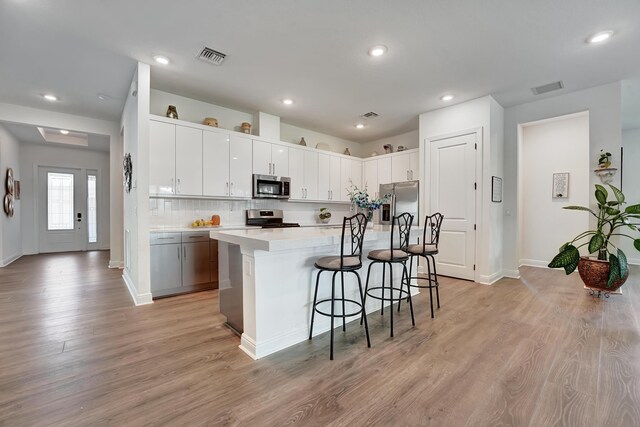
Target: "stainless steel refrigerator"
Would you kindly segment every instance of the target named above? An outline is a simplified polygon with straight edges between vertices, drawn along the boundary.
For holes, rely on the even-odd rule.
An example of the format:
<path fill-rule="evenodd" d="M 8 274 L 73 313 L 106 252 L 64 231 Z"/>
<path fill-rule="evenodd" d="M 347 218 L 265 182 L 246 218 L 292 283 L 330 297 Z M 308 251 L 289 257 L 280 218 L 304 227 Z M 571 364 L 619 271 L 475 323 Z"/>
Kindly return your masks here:
<path fill-rule="evenodd" d="M 405 182 L 401 182 L 385 184 L 381 184 L 379 188 L 379 195 L 391 194 L 390 202 L 383 205 L 380 210 L 380 215 L 379 219 L 381 224 L 391 224 L 393 216 L 408 212 L 414 216 L 413 225 L 418 225 L 420 221 L 419 214 L 419 181 L 409 181 Z"/>

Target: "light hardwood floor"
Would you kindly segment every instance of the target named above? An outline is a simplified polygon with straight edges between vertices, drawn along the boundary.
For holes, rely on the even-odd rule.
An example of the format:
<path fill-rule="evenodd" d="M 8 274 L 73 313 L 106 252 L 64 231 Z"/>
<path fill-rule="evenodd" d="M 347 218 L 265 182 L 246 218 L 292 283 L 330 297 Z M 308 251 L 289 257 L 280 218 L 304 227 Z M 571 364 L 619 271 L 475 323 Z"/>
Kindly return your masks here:
<path fill-rule="evenodd" d="M 416 299 L 416 328 L 412 328 L 406 305 L 397 319 L 395 339 L 388 336 L 388 316 L 370 315 L 372 349 L 367 349 L 358 321 L 348 325 L 346 334 L 336 329 L 336 361 L 328 361 L 328 333 L 256 362 L 237 349 L 239 339 L 223 326 L 223 317 L 217 313 L 217 290 L 160 300 L 150 306 L 134 307 L 117 270 L 106 270 L 106 252 L 27 256 L 0 271 L 0 425 L 14 426 L 61 425 L 248 425 L 325 425 L 550 426 L 640 426 L 640 269 L 635 268 L 622 296 L 596 300 L 583 290 L 578 276 L 545 269 L 522 268 L 522 280 L 505 279 L 490 287 L 443 277 L 441 293 L 442 309 L 430 320 L 425 293 Z"/>

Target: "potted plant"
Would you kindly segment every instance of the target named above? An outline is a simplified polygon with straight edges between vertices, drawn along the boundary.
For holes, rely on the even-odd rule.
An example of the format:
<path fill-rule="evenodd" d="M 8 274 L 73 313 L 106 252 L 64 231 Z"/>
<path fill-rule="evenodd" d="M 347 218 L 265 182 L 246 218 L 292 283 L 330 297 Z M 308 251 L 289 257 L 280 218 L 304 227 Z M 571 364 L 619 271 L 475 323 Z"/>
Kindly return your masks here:
<path fill-rule="evenodd" d="M 328 208 L 322 207 L 324 208 L 320 208 L 320 212 L 318 216 L 321 222 L 326 224 L 327 223 L 330 221 L 332 215 Z"/>
<path fill-rule="evenodd" d="M 612 164 L 610 158 L 612 156 L 611 153 L 603 151 L 601 148 L 598 163 L 598 167 L 602 169 L 606 169 L 610 168 L 611 164 Z"/>
<path fill-rule="evenodd" d="M 368 225 L 373 226 L 373 215 L 376 210 L 381 208 L 383 204 L 388 202 L 390 198 L 389 193 L 379 198 L 371 198 L 368 193 L 366 185 L 364 189 L 360 189 L 352 183 L 348 193 L 352 206 L 356 208 L 361 212 L 365 214 L 368 220 Z"/>
<path fill-rule="evenodd" d="M 640 204 L 630 205 L 623 209 L 625 203 L 625 195 L 616 187 L 608 184 L 614 196 L 613 200 L 608 200 L 609 194 L 604 186 L 596 184 L 595 196 L 598 208 L 597 212 L 587 207 L 577 206 L 567 206 L 563 209 L 587 211 L 597 219 L 595 229 L 585 231 L 563 245 L 548 266 L 552 268 L 564 268 L 567 275 L 578 269 L 581 277 L 587 287 L 595 290 L 609 292 L 617 290 L 626 280 L 629 274 L 629 269 L 625 253 L 611 242 L 613 236 L 632 238 L 635 249 L 640 250 L 640 239 L 638 234 L 640 222 Z M 586 245 L 590 254 L 598 253 L 598 257 L 588 256 L 580 256 L 579 249 Z M 588 240 L 576 246 L 581 240 Z M 636 234 L 635 238 L 626 233 Z"/>

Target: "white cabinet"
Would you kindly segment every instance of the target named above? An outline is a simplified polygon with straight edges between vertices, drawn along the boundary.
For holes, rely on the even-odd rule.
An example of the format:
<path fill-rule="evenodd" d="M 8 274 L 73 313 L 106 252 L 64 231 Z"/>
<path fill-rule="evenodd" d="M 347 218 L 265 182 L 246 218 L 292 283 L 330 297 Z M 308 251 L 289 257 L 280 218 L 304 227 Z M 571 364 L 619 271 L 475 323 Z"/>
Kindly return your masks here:
<path fill-rule="evenodd" d="M 289 176 L 291 179 L 291 200 L 317 200 L 318 196 L 318 153 L 312 151 L 296 148 L 289 148 Z"/>
<path fill-rule="evenodd" d="M 392 179 L 392 159 L 387 157 L 388 158 L 380 158 L 365 160 L 363 163 L 364 172 L 363 173 L 364 181 L 369 193 L 373 197 L 379 197 L 379 185 L 394 182 Z M 405 181 L 406 179 L 401 180 Z"/>
<path fill-rule="evenodd" d="M 340 158 L 341 165 L 340 182 L 341 182 L 340 189 L 340 201 L 350 201 L 348 193 L 353 185 L 359 188 L 362 188 L 362 161 L 346 158 Z"/>
<path fill-rule="evenodd" d="M 253 140 L 253 173 L 266 175 L 289 176 L 289 148 L 285 146 L 271 143 L 259 140 Z"/>
<path fill-rule="evenodd" d="M 230 139 L 229 134 L 210 132 L 205 131 L 203 135 L 203 154 L 202 158 L 203 170 L 203 196 L 229 196 L 230 154 Z"/>
<path fill-rule="evenodd" d="M 229 161 L 229 168 L 230 196 L 234 197 L 249 198 L 252 196 L 252 140 L 248 138 L 233 134 L 230 136 Z"/>
<path fill-rule="evenodd" d="M 252 196 L 252 143 L 251 139 L 239 136 L 205 131 L 203 138 L 203 154 L 202 158 L 203 168 L 203 196 L 223 196 L 247 198 Z"/>
<path fill-rule="evenodd" d="M 174 194 L 175 190 L 175 166 L 176 130 L 176 125 L 150 120 L 149 139 L 149 190 L 150 194 Z"/>
<path fill-rule="evenodd" d="M 415 180 L 419 179 L 418 172 L 418 152 L 412 152 L 404 154 L 393 155 L 391 168 L 392 172 L 392 181 L 395 182 Z"/>
<path fill-rule="evenodd" d="M 318 155 L 318 200 L 329 201 L 340 201 L 341 197 L 340 189 L 341 185 L 341 157 L 323 153 Z"/>
<path fill-rule="evenodd" d="M 175 194 L 182 195 L 189 195 L 202 196 L 203 192 L 203 164 L 201 160 L 203 151 L 203 131 L 198 129 L 182 126 L 175 126 L 175 175 L 176 179 Z M 171 156 L 168 152 L 166 156 Z"/>
<path fill-rule="evenodd" d="M 150 124 L 149 153 L 149 194 L 168 194 L 201 196 L 203 171 L 202 166 L 202 144 L 203 132 L 198 129 L 151 120 Z"/>
<path fill-rule="evenodd" d="M 352 164 L 352 174 L 351 176 L 353 184 L 359 188 L 363 188 L 362 182 L 363 174 L 363 162 L 360 160 L 351 160 Z"/>

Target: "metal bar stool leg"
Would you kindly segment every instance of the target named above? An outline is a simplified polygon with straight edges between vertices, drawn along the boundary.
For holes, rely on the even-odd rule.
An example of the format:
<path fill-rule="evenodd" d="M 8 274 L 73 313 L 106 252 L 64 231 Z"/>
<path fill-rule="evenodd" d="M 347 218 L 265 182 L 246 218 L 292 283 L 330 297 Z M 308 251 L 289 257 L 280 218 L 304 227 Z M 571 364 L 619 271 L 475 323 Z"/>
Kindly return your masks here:
<path fill-rule="evenodd" d="M 370 273 L 372 267 L 374 263 L 372 261 L 369 265 L 367 273 L 366 283 L 364 292 L 363 301 L 363 307 L 366 302 L 366 299 L 369 285 Z M 360 325 L 362 325 L 363 324 L 363 320 L 361 317 Z M 365 315 L 366 317 L 366 312 Z"/>
<path fill-rule="evenodd" d="M 431 272 L 431 268 L 430 263 L 428 257 L 425 257 L 425 258 L 427 262 L 427 267 L 428 273 L 427 275 L 429 284 L 430 302 L 431 314 L 431 318 L 434 318 L 433 297 L 433 289 Z"/>
<path fill-rule="evenodd" d="M 342 310 L 343 318 L 342 316 L 343 324 L 343 332 L 346 331 L 346 317 L 343 315 L 346 313 L 345 306 L 345 301 L 344 280 L 344 272 L 341 272 L 341 285 L 342 305 Z"/>
<path fill-rule="evenodd" d="M 407 271 L 406 264 L 407 263 L 403 264 L 403 277 L 408 275 L 407 280 L 407 284 L 408 298 L 409 302 L 412 321 L 412 324 L 415 328 L 415 322 L 411 293 L 411 289 L 409 285 L 410 277 L 408 272 Z"/>
<path fill-rule="evenodd" d="M 389 286 L 390 296 L 389 300 L 390 302 L 390 336 L 392 337 L 394 336 L 393 331 L 393 319 L 394 321 L 393 314 L 393 287 L 392 283 L 393 279 L 393 270 L 392 265 L 393 264 L 389 263 L 390 279 L 390 288 Z M 383 290 L 383 304 L 384 302 L 384 288 Z"/>
<path fill-rule="evenodd" d="M 381 310 L 380 314 L 383 315 L 384 305 L 385 282 L 386 268 L 386 262 L 383 262 L 383 266 L 382 285 L 382 293 L 381 306 Z"/>
<path fill-rule="evenodd" d="M 361 299 L 362 307 L 362 316 L 361 321 L 364 320 L 365 332 L 367 340 L 367 344 L 369 348 L 371 347 L 370 338 L 369 334 L 367 318 L 364 303 L 364 296 L 360 277 L 358 273 L 354 271 L 353 273 L 356 275 L 358 282 L 359 291 Z"/>
<path fill-rule="evenodd" d="M 437 306 L 438 310 L 440 308 L 439 291 L 439 282 L 436 269 L 436 263 L 435 258 L 433 255 L 430 257 L 433 263 L 434 278 L 435 284 L 437 302 Z"/>
<path fill-rule="evenodd" d="M 332 279 L 332 285 L 331 308 L 331 321 L 330 344 L 330 360 L 333 360 L 334 338 L 334 316 L 335 294 L 335 278 L 338 272 L 334 272 Z"/>
<path fill-rule="evenodd" d="M 319 270 L 317 276 L 313 302 L 312 309 L 312 314 L 310 328 L 309 340 L 311 340 L 312 339 L 313 331 L 314 320 L 316 308 L 317 298 L 318 289 L 319 285 L 319 281 L 322 270 Z"/>

